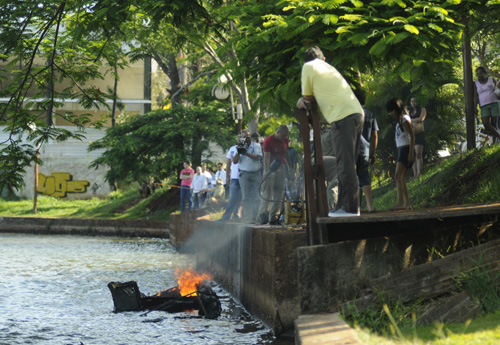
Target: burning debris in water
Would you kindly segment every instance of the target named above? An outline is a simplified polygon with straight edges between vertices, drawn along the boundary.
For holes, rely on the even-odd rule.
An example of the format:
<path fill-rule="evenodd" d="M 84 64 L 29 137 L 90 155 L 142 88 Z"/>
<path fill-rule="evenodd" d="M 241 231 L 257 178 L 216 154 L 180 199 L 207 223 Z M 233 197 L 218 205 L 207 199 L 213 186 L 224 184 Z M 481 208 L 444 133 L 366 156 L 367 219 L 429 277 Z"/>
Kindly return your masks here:
<path fill-rule="evenodd" d="M 162 291 L 153 296 L 147 296 L 140 292 L 137 283 L 133 281 L 123 283 L 119 282 L 110 282 L 108 285 L 112 295 L 115 309 L 114 312 L 135 311 L 141 311 L 148 310 L 145 314 L 155 310 L 160 310 L 172 313 L 193 310 L 198 310 L 200 316 L 211 319 L 217 318 L 221 312 L 221 305 L 218 297 L 207 282 L 213 279 L 212 274 L 204 273 L 201 274 L 190 268 L 186 270 L 177 269 L 175 273 L 179 285 L 175 287 Z"/>

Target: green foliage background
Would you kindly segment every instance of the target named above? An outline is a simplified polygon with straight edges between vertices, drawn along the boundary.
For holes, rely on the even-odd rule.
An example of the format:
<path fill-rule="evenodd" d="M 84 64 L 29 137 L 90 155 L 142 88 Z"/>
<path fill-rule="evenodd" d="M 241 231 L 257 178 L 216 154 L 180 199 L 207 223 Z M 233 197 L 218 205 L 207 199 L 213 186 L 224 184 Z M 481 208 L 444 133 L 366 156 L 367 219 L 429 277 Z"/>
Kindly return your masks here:
<path fill-rule="evenodd" d="M 159 110 L 143 115 L 134 116 L 131 120 L 107 129 L 106 136 L 90 145 L 89 150 L 105 149 L 106 151 L 97 159 L 93 161 L 91 167 L 97 167 L 104 164 L 110 168 L 105 177 L 111 183 L 129 180 L 141 182 L 151 177 L 162 179 L 175 175 L 181 170 L 183 161 L 198 157 L 192 161 L 194 165 L 201 164 L 201 153 L 208 150 L 209 142 L 215 142 L 225 149 L 231 146 L 234 134 L 224 128 L 230 128 L 228 111 L 217 107 L 218 103 L 207 106 L 177 106 L 168 110 Z"/>

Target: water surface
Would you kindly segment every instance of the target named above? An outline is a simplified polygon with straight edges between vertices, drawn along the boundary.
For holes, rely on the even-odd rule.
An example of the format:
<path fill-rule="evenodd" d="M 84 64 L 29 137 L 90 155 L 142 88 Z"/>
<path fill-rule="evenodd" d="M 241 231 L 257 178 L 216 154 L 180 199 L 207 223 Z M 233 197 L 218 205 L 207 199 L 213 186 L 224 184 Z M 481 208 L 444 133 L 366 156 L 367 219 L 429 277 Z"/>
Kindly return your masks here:
<path fill-rule="evenodd" d="M 94 237 L 47 235 L 0 234 L 0 345 L 31 344 L 66 344 L 85 345 L 152 344 L 293 344 L 293 340 L 277 340 L 263 324 L 250 318 L 243 308 L 233 301 L 223 289 L 214 285 L 214 290 L 221 298 L 223 312 L 217 320 L 208 320 L 197 316 L 197 312 L 171 314 L 161 311 L 154 311 L 145 316 L 140 312 L 113 313 L 113 302 L 107 284 L 112 281 L 137 281 L 140 291 L 148 295 L 177 285 L 174 274 L 175 268 L 195 267 L 192 256 L 177 253 L 167 239 L 137 239 L 110 237 Z"/>

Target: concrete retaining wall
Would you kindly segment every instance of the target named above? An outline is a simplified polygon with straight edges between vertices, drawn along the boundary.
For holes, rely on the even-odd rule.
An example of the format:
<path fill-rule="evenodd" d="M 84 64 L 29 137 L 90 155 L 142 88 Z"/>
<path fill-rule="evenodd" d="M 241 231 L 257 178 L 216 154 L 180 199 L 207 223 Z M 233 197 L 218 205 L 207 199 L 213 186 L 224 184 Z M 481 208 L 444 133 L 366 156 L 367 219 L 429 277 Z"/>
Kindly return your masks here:
<path fill-rule="evenodd" d="M 169 228 L 167 222 L 140 220 L 130 220 L 92 219 L 60 218 L 17 217 L 0 217 L 0 232 L 28 233 L 41 234 L 70 234 L 100 236 L 118 236 L 141 237 L 150 237 L 169 238 Z"/>
<path fill-rule="evenodd" d="M 188 214 L 170 216 L 172 232 L 171 242 L 182 251 L 190 252 L 196 254 L 197 270 L 210 272 L 215 275 L 215 280 L 229 292 L 235 298 L 255 317 L 260 319 L 277 334 L 294 329 L 294 320 L 299 316 L 300 310 L 297 275 L 298 264 L 296 252 L 297 247 L 304 246 L 307 242 L 305 230 L 292 230 L 282 227 L 260 226 L 253 226 L 245 224 L 225 223 L 200 219 L 190 221 Z M 185 243 L 186 236 L 178 234 L 183 231 L 191 235 Z"/>

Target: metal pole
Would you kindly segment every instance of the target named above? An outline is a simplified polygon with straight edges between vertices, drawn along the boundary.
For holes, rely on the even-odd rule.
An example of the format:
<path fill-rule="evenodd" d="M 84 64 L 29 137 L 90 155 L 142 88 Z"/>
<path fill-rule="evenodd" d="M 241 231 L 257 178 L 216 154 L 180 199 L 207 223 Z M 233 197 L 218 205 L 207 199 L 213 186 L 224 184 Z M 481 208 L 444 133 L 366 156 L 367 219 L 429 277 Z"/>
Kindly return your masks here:
<path fill-rule="evenodd" d="M 34 200 L 33 213 L 36 214 L 37 212 L 37 202 L 38 184 L 39 181 L 38 176 L 38 164 L 36 160 L 35 162 L 34 175 L 35 175 L 34 184 Z M 36 155 L 38 161 L 39 158 L 39 147 L 37 147 L 37 153 Z"/>

